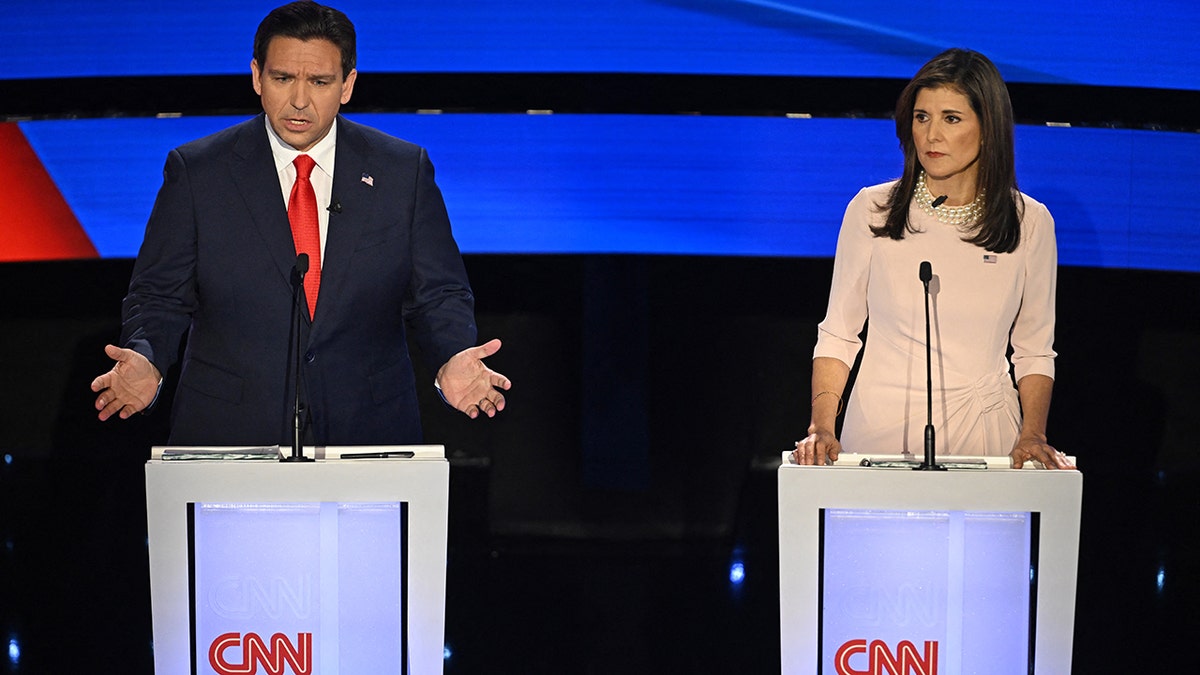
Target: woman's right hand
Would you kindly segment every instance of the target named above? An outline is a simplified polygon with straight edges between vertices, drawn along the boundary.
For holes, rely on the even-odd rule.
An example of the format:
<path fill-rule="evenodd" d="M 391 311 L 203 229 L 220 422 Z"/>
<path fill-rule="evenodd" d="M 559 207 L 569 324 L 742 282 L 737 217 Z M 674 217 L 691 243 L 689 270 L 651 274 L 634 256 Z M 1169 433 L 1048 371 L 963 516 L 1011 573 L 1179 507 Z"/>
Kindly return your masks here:
<path fill-rule="evenodd" d="M 841 451 L 841 445 L 833 432 L 825 429 L 814 429 L 810 427 L 808 436 L 802 440 L 797 442 L 793 454 L 793 458 L 796 464 L 821 466 L 831 464 L 836 461 Z"/>

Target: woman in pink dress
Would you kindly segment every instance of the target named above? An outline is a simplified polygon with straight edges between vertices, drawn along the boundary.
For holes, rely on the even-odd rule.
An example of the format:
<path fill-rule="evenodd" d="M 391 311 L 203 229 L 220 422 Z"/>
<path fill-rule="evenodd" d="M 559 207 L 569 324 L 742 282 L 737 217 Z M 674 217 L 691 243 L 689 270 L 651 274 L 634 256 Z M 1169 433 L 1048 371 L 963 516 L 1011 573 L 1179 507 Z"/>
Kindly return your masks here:
<path fill-rule="evenodd" d="M 862 189 L 847 207 L 838 240 L 827 315 L 820 324 L 813 362 L 811 420 L 807 437 L 796 443 L 795 460 L 803 464 L 826 464 L 843 452 L 922 456 L 927 418 L 925 292 L 920 267 L 930 262 L 930 346 L 932 355 L 933 417 L 939 455 L 1011 455 L 1015 467 L 1033 459 L 1050 468 L 1071 468 L 1067 458 L 1047 443 L 1046 425 L 1054 379 L 1055 290 L 1057 258 L 1053 219 L 1044 205 L 1018 191 L 1014 168 L 1013 117 L 1008 91 L 995 65 L 980 53 L 952 48 L 924 65 L 900 95 L 895 111 L 896 128 L 905 159 L 904 174 L 896 181 Z M 840 442 L 834 431 L 849 374 L 861 348 L 862 362 L 848 401 Z M 861 339 L 869 318 L 869 337 Z"/>

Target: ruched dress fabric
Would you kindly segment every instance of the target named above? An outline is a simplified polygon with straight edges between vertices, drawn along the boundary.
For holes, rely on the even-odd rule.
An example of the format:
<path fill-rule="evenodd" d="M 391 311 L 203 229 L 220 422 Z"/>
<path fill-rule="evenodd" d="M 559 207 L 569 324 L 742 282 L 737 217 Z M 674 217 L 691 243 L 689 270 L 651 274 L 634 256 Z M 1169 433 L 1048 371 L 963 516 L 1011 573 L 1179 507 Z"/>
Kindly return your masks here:
<path fill-rule="evenodd" d="M 1014 382 L 1034 373 L 1054 378 L 1054 340 L 1057 254 L 1053 219 L 1045 206 L 1024 194 L 1020 244 L 1013 253 L 993 253 L 962 240 L 964 232 L 923 212 L 914 202 L 910 208 L 910 221 L 918 231 L 900 240 L 874 236 L 868 227 L 881 224 L 886 215 L 875 207 L 886 201 L 892 182 L 862 189 L 847 207 L 838 240 L 827 315 L 819 325 L 814 357 L 832 357 L 852 366 L 861 348 L 864 324 L 868 327 L 862 361 L 848 401 L 840 439 L 845 453 L 923 455 L 926 406 L 925 298 L 919 271 L 922 260 L 931 262 L 930 305 L 934 428 L 938 455 L 1008 455 L 1020 430 L 1020 407 Z"/>

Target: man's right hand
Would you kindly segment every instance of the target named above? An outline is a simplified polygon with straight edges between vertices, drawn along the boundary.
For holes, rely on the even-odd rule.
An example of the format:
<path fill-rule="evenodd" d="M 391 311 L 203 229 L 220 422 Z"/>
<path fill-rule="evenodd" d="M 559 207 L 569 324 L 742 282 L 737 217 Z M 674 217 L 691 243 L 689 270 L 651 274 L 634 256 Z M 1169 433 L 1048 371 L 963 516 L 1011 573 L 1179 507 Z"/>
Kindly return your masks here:
<path fill-rule="evenodd" d="M 95 405 L 100 420 L 105 421 L 117 413 L 121 419 L 126 419 L 148 407 L 156 398 L 161 381 L 161 375 L 152 363 L 143 355 L 130 349 L 124 349 L 108 344 L 105 348 L 106 355 L 115 361 L 113 368 L 108 372 L 96 378 L 91 384 L 91 390 L 98 393 Z"/>

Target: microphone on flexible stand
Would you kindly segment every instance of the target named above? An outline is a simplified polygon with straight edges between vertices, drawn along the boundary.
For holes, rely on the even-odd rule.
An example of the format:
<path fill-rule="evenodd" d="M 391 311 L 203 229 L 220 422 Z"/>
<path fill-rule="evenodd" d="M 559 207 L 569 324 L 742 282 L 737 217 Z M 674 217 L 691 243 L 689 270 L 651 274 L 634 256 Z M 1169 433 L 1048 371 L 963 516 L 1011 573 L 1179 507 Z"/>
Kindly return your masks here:
<path fill-rule="evenodd" d="M 922 261 L 919 268 L 919 275 L 924 287 L 927 378 L 927 423 L 924 434 L 924 462 L 914 470 L 943 470 L 947 468 L 937 465 L 935 459 L 935 434 L 932 415 L 932 378 L 930 324 L 930 300 L 929 283 L 933 277 L 931 263 L 927 261 Z M 941 201 L 946 201 L 944 196 L 934 201 L 935 207 Z"/>
<path fill-rule="evenodd" d="M 304 456 L 302 448 L 302 412 L 300 379 L 301 357 L 301 349 L 300 330 L 302 325 L 300 316 L 300 312 L 306 309 L 300 301 L 304 278 L 309 268 L 309 256 L 305 253 L 299 253 L 297 257 L 292 277 L 293 287 L 292 311 L 295 364 L 295 394 L 293 412 L 293 426 L 292 449 L 290 457 L 280 458 L 285 462 L 309 462 L 315 460 Z"/>

